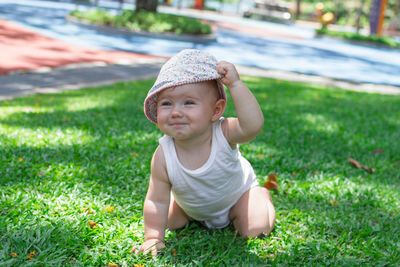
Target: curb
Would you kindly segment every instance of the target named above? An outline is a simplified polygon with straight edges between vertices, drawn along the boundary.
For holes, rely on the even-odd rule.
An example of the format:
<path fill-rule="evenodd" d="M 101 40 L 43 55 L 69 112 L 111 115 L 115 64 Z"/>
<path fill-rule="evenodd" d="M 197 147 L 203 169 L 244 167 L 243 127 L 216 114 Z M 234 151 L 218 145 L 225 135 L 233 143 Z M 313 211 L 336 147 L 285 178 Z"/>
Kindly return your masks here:
<path fill-rule="evenodd" d="M 127 29 L 101 25 L 92 23 L 72 17 L 73 16 L 68 16 L 65 18 L 68 23 L 88 28 L 97 31 L 101 33 L 110 34 L 116 34 L 128 37 L 138 36 L 150 38 L 160 39 L 164 39 L 178 41 L 197 43 L 211 43 L 217 41 L 217 35 L 213 34 L 203 35 L 191 35 L 183 34 L 179 35 L 171 33 L 152 33 L 141 31 L 134 31 Z"/>
<path fill-rule="evenodd" d="M 373 93 L 385 95 L 400 95 L 400 87 L 389 85 L 376 84 L 368 83 L 361 83 L 345 80 L 331 78 L 327 77 L 310 75 L 292 72 L 281 71 L 277 70 L 261 69 L 254 67 L 250 67 L 239 65 L 237 65 L 237 69 L 240 74 L 252 76 L 271 78 L 276 79 L 295 82 L 299 82 L 315 84 L 323 85 L 329 87 L 334 87 L 339 88 L 345 90 L 368 93 Z"/>

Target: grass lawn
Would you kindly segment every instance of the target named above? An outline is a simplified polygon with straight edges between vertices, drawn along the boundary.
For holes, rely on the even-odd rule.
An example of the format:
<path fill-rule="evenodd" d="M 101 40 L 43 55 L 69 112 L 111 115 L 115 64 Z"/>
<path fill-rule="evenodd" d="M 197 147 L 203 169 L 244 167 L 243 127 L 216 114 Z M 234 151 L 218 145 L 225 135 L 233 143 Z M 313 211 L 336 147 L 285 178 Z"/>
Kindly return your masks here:
<path fill-rule="evenodd" d="M 231 227 L 220 230 L 208 230 L 193 222 L 180 231 L 167 231 L 165 252 L 157 257 L 129 254 L 131 247 L 144 239 L 142 207 L 148 183 L 151 156 L 161 135 L 158 129 L 144 117 L 142 107 L 143 101 L 154 80 L 144 80 L 54 94 L 31 96 L 0 102 L 0 266 L 110 266 L 114 263 L 120 266 L 188 266 L 265 266 L 270 265 L 293 266 L 333 265 L 338 266 L 400 266 L 400 96 L 387 96 L 354 92 L 314 85 L 251 77 L 243 77 L 258 99 L 265 115 L 264 131 L 252 142 L 241 147 L 242 154 L 252 162 L 261 185 L 269 173 L 277 173 L 280 188 L 272 193 L 277 212 L 276 226 L 271 235 L 262 239 L 242 240 Z M 352 167 L 347 158 L 353 158 L 361 164 L 376 169 L 373 173 Z M 230 100 L 226 116 L 233 116 L 233 104 Z"/>

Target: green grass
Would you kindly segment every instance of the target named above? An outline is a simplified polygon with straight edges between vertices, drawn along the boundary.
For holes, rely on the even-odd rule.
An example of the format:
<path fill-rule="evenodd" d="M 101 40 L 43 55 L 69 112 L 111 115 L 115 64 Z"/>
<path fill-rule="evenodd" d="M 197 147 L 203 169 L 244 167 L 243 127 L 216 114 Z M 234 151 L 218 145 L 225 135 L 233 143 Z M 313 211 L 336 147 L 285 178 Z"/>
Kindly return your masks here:
<path fill-rule="evenodd" d="M 244 77 L 245 81 L 258 98 L 265 116 L 264 130 L 252 143 L 241 146 L 242 154 L 252 162 L 261 185 L 269 173 L 277 173 L 280 188 L 272 193 L 277 212 L 276 226 L 269 237 L 245 241 L 237 235 L 232 227 L 219 230 L 208 230 L 193 222 L 181 231 L 167 231 L 166 243 L 167 247 L 162 255 L 155 257 L 129 254 L 131 247 L 142 242 L 144 237 L 142 207 L 147 188 L 151 156 L 162 133 L 143 116 L 142 103 L 154 80 L 143 80 L 56 94 L 31 96 L 0 102 L 0 266 L 106 266 L 112 262 L 124 267 L 139 264 L 147 266 L 266 266 L 270 265 L 291 266 L 399 266 L 400 259 L 400 97 L 361 93 L 314 85 L 250 77 Z M 377 172 L 369 173 L 352 167 L 347 161 L 350 156 L 364 165 L 375 168 Z M 230 100 L 226 116 L 233 115 L 233 104 Z M 35 254 L 31 260 L 26 259 L 33 250 Z M 89 220 L 98 224 L 90 229 Z"/>
<path fill-rule="evenodd" d="M 136 12 L 132 10 L 123 10 L 121 14 L 114 15 L 105 10 L 97 9 L 89 9 L 91 10 L 83 11 L 75 10 L 70 13 L 70 15 L 79 19 L 98 24 L 123 28 L 135 31 L 145 31 L 153 33 L 163 33 L 186 34 L 199 35 L 212 33 L 210 25 L 193 18 L 170 14 L 156 13 L 145 11 Z"/>
<path fill-rule="evenodd" d="M 368 36 L 357 33 L 351 32 L 344 32 L 340 31 L 330 30 L 326 28 L 321 28 L 323 29 L 316 29 L 316 33 L 319 35 L 325 35 L 346 39 L 352 41 L 361 42 L 380 45 L 386 46 L 394 48 L 400 48 L 400 43 L 396 42 L 393 38 L 389 36 L 385 36 L 369 35 Z"/>

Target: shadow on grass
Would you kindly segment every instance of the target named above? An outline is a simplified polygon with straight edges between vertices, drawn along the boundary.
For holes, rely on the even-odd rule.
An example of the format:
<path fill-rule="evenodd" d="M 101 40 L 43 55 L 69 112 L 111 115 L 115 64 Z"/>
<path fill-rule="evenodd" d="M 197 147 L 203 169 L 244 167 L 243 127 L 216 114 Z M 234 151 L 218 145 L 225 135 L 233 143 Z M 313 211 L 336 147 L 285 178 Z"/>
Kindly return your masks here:
<path fill-rule="evenodd" d="M 273 195 L 278 213 L 278 221 L 271 238 L 247 242 L 236 237 L 231 227 L 221 230 L 206 230 L 193 223 L 181 231 L 171 232 L 167 240 L 171 248 L 158 262 L 172 264 L 211 264 L 218 263 L 235 265 L 239 263 L 268 264 L 272 261 L 295 264 L 301 262 L 318 263 L 323 262 L 327 264 L 341 262 L 345 264 L 374 262 L 393 263 L 399 255 L 394 252 L 397 245 L 391 241 L 393 236 L 399 236 L 400 217 L 394 210 L 398 202 L 400 155 L 400 98 L 393 96 L 380 96 L 328 89 L 322 90 L 308 85 L 287 83 L 264 79 L 248 78 L 247 83 L 259 100 L 265 116 L 265 130 L 250 144 L 241 146 L 243 154 L 251 161 L 260 180 L 269 173 L 276 172 L 279 176 L 281 189 Z M 0 106 L 29 108 L 6 116 L 0 122 L 6 132 L 0 135 L 0 186 L 40 187 L 43 180 L 60 181 L 69 186 L 81 183 L 84 189 L 95 196 L 106 195 L 117 203 L 122 196 L 124 206 L 134 190 L 132 202 L 143 201 L 147 187 L 150 159 L 161 133 L 143 116 L 142 102 L 153 81 L 149 80 L 54 95 L 35 96 L 14 100 Z M 348 157 L 356 158 L 362 164 L 376 168 L 376 172 L 371 174 L 351 167 L 347 162 Z M 141 214 L 140 202 L 129 214 Z M 227 115 L 234 115 L 230 100 Z M 175 249 L 177 255 L 170 255 L 171 249 Z M 384 152 L 373 153 L 377 149 Z"/>

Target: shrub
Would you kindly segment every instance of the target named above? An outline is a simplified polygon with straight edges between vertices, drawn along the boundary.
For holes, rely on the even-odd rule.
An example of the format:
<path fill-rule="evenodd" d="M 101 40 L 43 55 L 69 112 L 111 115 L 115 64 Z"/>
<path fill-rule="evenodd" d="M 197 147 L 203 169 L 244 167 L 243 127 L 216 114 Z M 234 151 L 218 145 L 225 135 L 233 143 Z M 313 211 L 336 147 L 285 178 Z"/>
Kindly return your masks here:
<path fill-rule="evenodd" d="M 317 28 L 316 33 L 320 35 L 325 35 L 342 38 L 354 41 L 359 41 L 372 43 L 384 45 L 389 46 L 395 48 L 400 48 L 400 44 L 395 41 L 392 37 L 388 37 L 388 36 L 381 37 L 374 35 L 368 35 L 368 36 L 357 33 L 336 31 L 326 29 L 322 28 L 324 29 L 318 29 Z"/>
<path fill-rule="evenodd" d="M 84 12 L 76 10 L 71 12 L 70 15 L 80 19 L 99 24 L 104 25 L 127 28 L 131 30 L 139 31 L 140 30 L 155 33 L 160 33 L 171 32 L 177 34 L 211 34 L 211 26 L 196 19 L 182 16 L 144 11 L 136 12 L 132 10 L 124 10 L 121 14 L 113 15 L 106 11 L 99 9 L 95 10 L 89 10 Z"/>

